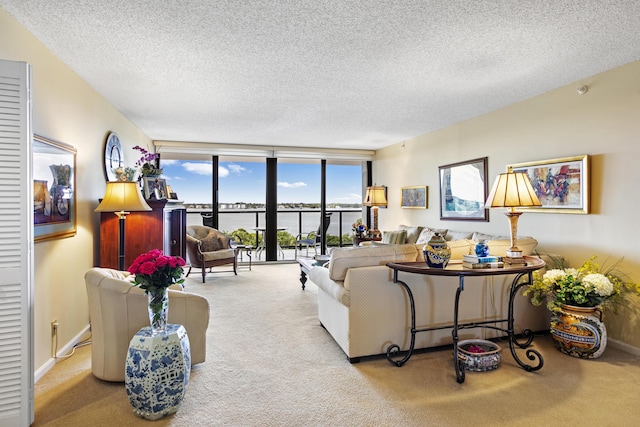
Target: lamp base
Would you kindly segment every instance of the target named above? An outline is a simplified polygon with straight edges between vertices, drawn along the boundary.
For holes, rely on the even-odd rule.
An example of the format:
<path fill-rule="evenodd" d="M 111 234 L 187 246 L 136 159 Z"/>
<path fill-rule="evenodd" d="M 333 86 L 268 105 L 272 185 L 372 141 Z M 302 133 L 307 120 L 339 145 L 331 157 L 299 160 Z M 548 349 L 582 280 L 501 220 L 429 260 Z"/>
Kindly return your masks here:
<path fill-rule="evenodd" d="M 526 265 L 527 263 L 523 257 L 512 257 L 506 256 L 504 257 L 503 258 L 503 262 L 507 264 L 514 265 Z"/>

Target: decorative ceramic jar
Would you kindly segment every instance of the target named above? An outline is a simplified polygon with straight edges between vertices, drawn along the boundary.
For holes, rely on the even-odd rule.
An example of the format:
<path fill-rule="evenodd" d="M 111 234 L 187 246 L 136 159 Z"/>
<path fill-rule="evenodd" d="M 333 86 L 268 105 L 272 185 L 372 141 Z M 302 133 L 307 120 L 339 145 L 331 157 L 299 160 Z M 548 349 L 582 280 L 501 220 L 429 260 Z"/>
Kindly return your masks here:
<path fill-rule="evenodd" d="M 489 255 L 489 247 L 486 241 L 487 240 L 480 240 L 476 243 L 475 248 L 475 252 L 476 256 L 480 257 L 484 257 Z"/>
<path fill-rule="evenodd" d="M 562 305 L 561 310 L 553 313 L 551 320 L 551 334 L 553 338 L 555 346 L 562 352 L 570 356 L 589 359 L 597 358 L 605 351 L 607 342 L 607 334 L 606 327 L 603 321 L 603 314 L 599 307 L 579 307 L 567 305 Z"/>
<path fill-rule="evenodd" d="M 153 335 L 163 334 L 166 330 L 168 314 L 168 290 L 167 286 L 162 288 L 157 288 L 153 291 L 149 290 L 148 294 L 148 309 L 151 329 Z"/>
<path fill-rule="evenodd" d="M 125 366 L 125 389 L 134 413 L 138 416 L 150 420 L 155 420 L 177 412 L 184 398 L 189 381 L 191 366 L 190 344 L 186 330 L 183 325 L 171 324 L 166 326 L 166 332 L 157 335 L 152 332 L 151 328 L 145 327 L 139 330 L 130 341 Z"/>
<path fill-rule="evenodd" d="M 451 254 L 451 250 L 442 236 L 438 233 L 434 233 L 433 237 L 429 241 L 423 248 L 424 257 L 428 266 L 432 268 L 445 268 L 450 260 Z"/>
<path fill-rule="evenodd" d="M 466 370 L 478 372 L 484 372 L 497 369 L 501 361 L 501 347 L 491 341 L 478 339 L 462 340 L 458 344 L 458 358 L 463 361 Z"/>

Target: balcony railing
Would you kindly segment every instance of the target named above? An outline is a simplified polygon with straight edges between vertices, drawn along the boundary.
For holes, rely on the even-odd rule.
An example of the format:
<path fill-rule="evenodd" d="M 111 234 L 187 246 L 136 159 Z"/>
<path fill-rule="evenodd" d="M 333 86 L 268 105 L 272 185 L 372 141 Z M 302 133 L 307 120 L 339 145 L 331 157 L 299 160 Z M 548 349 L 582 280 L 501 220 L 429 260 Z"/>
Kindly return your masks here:
<path fill-rule="evenodd" d="M 279 209 L 277 225 L 285 230 L 278 231 L 278 243 L 283 250 L 278 256 L 278 260 L 295 260 L 294 247 L 296 238 L 301 235 L 304 239 L 308 233 L 316 232 L 320 223 L 320 209 Z M 256 228 L 264 227 L 266 223 L 264 209 L 220 209 L 218 220 L 218 229 L 228 235 L 241 239 L 242 243 L 257 247 L 262 239 L 262 235 Z M 334 247 L 349 246 L 353 244 L 352 225 L 356 220 L 363 217 L 363 209 L 355 208 L 346 208 L 344 209 L 327 209 L 327 213 L 331 213 L 331 221 L 327 233 L 327 247 Z M 205 209 L 195 209 L 189 208 L 187 212 L 187 225 L 210 225 L 211 212 Z M 309 256 L 313 255 L 312 249 Z"/>

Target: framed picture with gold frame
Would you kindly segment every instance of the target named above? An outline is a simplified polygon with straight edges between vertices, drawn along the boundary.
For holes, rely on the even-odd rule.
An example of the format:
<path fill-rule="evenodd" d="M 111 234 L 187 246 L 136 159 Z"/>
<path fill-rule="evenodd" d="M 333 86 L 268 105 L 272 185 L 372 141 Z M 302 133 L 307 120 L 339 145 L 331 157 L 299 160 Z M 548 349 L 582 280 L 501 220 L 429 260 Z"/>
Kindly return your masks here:
<path fill-rule="evenodd" d="M 76 149 L 72 146 L 34 134 L 32 142 L 33 152 L 33 176 L 34 242 L 70 237 L 76 235 Z"/>
<path fill-rule="evenodd" d="M 507 165 L 507 169 L 527 173 L 535 191 L 542 204 L 542 207 L 528 208 L 522 208 L 532 212 L 588 214 L 590 210 L 590 158 L 587 154 L 578 156 L 568 157 Z"/>
<path fill-rule="evenodd" d="M 410 187 L 401 187 L 401 208 L 407 208 L 426 209 L 428 206 L 428 186 L 414 186 Z"/>

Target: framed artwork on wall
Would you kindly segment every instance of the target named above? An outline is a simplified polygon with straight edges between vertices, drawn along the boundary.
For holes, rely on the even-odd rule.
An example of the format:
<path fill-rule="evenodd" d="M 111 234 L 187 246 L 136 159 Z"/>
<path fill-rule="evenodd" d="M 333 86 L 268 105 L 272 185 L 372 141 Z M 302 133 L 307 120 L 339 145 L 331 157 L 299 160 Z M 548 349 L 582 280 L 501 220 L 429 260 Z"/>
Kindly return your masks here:
<path fill-rule="evenodd" d="M 152 177 L 143 177 L 143 190 L 145 199 L 150 200 L 158 200 L 167 199 L 168 195 L 166 182 L 165 179 L 158 178 Z"/>
<path fill-rule="evenodd" d="M 590 159 L 588 155 L 569 157 L 507 165 L 507 169 L 520 172 L 525 172 L 529 177 L 542 206 L 534 208 L 527 208 L 526 211 L 541 212 L 585 214 L 590 213 L 590 183 L 589 177 Z"/>
<path fill-rule="evenodd" d="M 488 192 L 487 171 L 488 157 L 471 160 L 442 166 L 439 167 L 440 195 L 440 220 L 489 221 L 488 210 L 484 207 Z"/>
<path fill-rule="evenodd" d="M 69 145 L 34 134 L 33 139 L 33 182 L 34 188 L 33 201 L 34 223 L 34 242 L 69 237 L 76 235 L 76 179 L 75 175 L 76 165 L 76 149 Z"/>
<path fill-rule="evenodd" d="M 410 187 L 401 187 L 401 208 L 413 208 L 426 209 L 428 206 L 428 186 L 414 186 Z"/>

